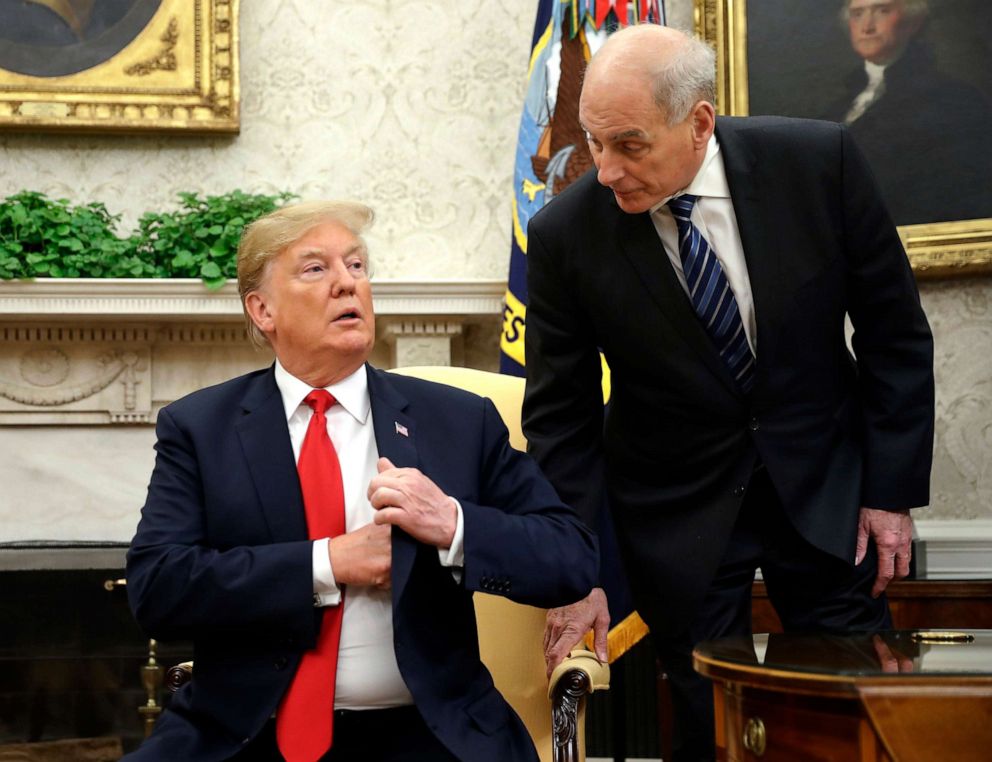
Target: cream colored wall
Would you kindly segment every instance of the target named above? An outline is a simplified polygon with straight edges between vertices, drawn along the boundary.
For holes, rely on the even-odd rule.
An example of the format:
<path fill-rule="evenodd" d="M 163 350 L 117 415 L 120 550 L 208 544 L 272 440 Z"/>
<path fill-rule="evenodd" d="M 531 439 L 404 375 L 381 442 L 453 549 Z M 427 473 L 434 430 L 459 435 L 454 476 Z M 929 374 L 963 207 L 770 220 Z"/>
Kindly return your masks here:
<path fill-rule="evenodd" d="M 144 211 L 173 205 L 177 191 L 223 192 L 235 188 L 256 191 L 292 190 L 306 197 L 356 197 L 372 204 L 380 216 L 370 239 L 380 278 L 505 278 L 510 224 L 510 181 L 535 5 L 531 0 L 487 3 L 411 0 L 249 0 L 241 3 L 241 134 L 235 137 L 90 137 L 6 135 L 0 138 L 0 195 L 29 187 L 74 200 L 101 200 L 131 223 Z"/>
<path fill-rule="evenodd" d="M 0 195 L 29 187 L 75 200 L 102 200 L 132 223 L 143 210 L 168 207 L 180 189 L 216 193 L 238 187 L 248 190 L 292 190 L 306 196 L 353 196 L 372 203 L 380 217 L 371 238 L 378 278 L 505 278 L 509 240 L 510 188 L 514 148 L 535 6 L 534 0 L 512 0 L 497 4 L 459 3 L 452 0 L 344 0 L 319 4 L 306 0 L 250 0 L 241 4 L 242 132 L 235 138 L 3 135 L 0 139 Z M 926 518 L 992 519 L 992 279 L 922 283 L 922 298 L 935 332 L 938 411 L 933 506 Z M 691 26 L 691 0 L 667 0 L 671 23 Z M 479 363 L 487 353 L 466 349 L 466 356 Z M 480 339 L 494 351 L 491 336 Z"/>

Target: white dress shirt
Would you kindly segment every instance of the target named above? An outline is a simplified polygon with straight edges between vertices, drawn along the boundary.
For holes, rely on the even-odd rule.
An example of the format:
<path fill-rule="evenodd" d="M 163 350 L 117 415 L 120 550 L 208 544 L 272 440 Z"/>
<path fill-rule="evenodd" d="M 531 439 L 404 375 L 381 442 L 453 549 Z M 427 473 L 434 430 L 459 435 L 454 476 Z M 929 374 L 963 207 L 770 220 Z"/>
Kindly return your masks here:
<path fill-rule="evenodd" d="M 738 226 L 718 142 L 714 134 L 709 141 L 703 162 L 695 177 L 685 189 L 654 206 L 651 211 L 651 218 L 683 289 L 689 292 L 679 251 L 677 225 L 667 204 L 671 198 L 687 194 L 699 197 L 692 211 L 691 219 L 711 247 L 720 263 L 737 302 L 747 340 L 756 357 L 756 330 L 753 297 Z"/>
<path fill-rule="evenodd" d="M 413 704 L 413 700 L 399 672 L 393 646 L 392 603 L 390 591 L 361 586 L 349 586 L 345 594 L 335 693 L 335 708 L 370 709 Z M 377 463 L 379 456 L 375 439 L 366 368 L 362 367 L 341 381 L 326 388 L 339 403 L 326 411 L 328 433 L 339 459 L 342 474 L 346 517 L 346 532 L 352 532 L 372 522 L 375 511 L 367 498 L 368 484 L 378 472 Z M 313 388 L 288 373 L 277 359 L 275 369 L 275 379 L 283 400 L 294 456 L 297 461 L 313 411 L 304 401 Z M 328 553 L 329 539 L 315 540 L 312 546 L 314 604 L 318 606 L 341 605 L 341 591 L 336 584 Z M 455 500 L 457 511 L 457 528 L 451 548 L 438 551 L 442 566 L 460 567 L 463 563 L 463 518 L 461 508 Z"/>

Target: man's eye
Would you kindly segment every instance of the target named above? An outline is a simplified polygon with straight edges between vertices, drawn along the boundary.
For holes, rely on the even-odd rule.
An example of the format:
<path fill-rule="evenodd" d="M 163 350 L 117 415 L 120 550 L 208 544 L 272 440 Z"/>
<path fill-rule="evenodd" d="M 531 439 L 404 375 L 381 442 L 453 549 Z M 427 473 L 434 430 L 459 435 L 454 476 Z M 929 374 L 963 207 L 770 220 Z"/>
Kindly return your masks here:
<path fill-rule="evenodd" d="M 320 272 L 324 269 L 322 264 L 317 263 L 313 263 L 308 265 L 304 268 L 304 272 L 311 273 Z"/>

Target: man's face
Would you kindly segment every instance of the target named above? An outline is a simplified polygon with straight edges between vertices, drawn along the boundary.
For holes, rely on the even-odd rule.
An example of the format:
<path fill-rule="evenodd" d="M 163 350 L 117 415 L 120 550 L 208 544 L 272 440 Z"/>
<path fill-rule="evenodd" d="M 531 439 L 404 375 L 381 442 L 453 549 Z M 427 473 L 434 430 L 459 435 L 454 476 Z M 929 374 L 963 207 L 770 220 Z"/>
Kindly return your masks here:
<path fill-rule="evenodd" d="M 345 377 L 359 368 L 367 358 L 374 344 L 375 324 L 365 249 L 357 237 L 341 224 L 327 221 L 314 227 L 295 243 L 286 247 L 270 262 L 262 287 L 246 297 L 246 303 L 255 322 L 268 338 L 279 360 L 289 372 L 314 386 L 324 386 Z"/>
<path fill-rule="evenodd" d="M 698 171 L 703 156 L 698 152 L 700 136 L 692 114 L 683 122 L 671 127 L 651 96 L 649 83 L 643 78 L 634 76 L 589 76 L 581 94 L 579 115 L 598 174 L 598 182 L 612 190 L 620 208 L 626 213 L 641 213 L 686 187 Z M 708 138 L 708 132 L 702 142 L 703 149 Z"/>
<path fill-rule="evenodd" d="M 906 15 L 902 0 L 850 0 L 848 21 L 852 47 L 859 56 L 873 63 L 885 64 L 897 57 L 909 39 L 919 29 L 919 23 Z"/>

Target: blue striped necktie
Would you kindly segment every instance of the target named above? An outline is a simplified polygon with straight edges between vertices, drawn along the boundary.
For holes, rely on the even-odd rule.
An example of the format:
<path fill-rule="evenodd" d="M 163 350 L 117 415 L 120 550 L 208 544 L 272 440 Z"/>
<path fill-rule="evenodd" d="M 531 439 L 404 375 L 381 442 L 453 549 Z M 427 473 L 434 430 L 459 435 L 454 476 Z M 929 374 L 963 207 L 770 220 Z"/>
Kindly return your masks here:
<path fill-rule="evenodd" d="M 706 330 L 740 388 L 745 392 L 749 392 L 754 382 L 755 359 L 748 344 L 736 299 L 717 256 L 699 230 L 691 221 L 691 214 L 698 197 L 686 194 L 667 202 L 678 228 L 679 251 L 691 301 Z"/>

